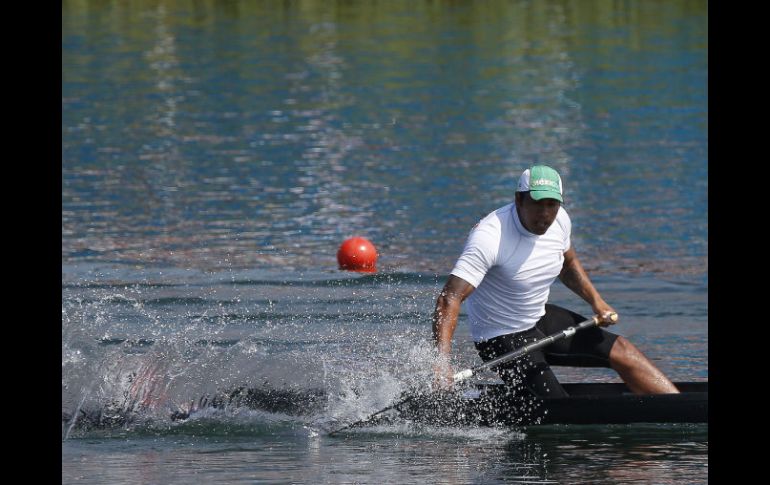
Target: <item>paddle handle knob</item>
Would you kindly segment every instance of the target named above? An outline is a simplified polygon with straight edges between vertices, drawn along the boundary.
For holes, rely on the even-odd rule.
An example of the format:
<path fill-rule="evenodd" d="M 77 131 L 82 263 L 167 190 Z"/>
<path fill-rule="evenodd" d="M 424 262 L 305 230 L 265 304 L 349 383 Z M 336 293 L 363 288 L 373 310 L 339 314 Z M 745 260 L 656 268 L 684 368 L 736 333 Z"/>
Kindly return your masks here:
<path fill-rule="evenodd" d="M 612 312 L 611 314 L 610 312 L 609 319 L 614 323 L 618 322 L 618 316 L 616 312 Z M 600 317 L 598 315 L 593 318 L 594 323 L 598 325 L 600 321 Z"/>
<path fill-rule="evenodd" d="M 466 369 L 466 370 L 456 373 L 453 377 L 453 382 L 456 383 L 460 382 L 468 378 L 472 377 L 473 373 L 474 372 L 470 369 Z"/>

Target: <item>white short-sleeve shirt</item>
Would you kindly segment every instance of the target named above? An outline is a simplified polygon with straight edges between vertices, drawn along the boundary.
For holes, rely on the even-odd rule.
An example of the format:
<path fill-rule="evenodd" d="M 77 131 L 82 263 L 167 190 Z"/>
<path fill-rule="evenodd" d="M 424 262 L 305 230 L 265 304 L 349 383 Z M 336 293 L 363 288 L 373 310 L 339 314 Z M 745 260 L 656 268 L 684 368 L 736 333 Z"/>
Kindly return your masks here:
<path fill-rule="evenodd" d="M 544 234 L 539 236 L 531 233 L 522 226 L 513 202 L 487 215 L 471 230 L 463 251 L 451 273 L 473 285 L 475 289 L 465 302 L 472 337 L 475 342 L 487 340 L 504 334 L 529 330 L 544 315 L 551 285 L 562 270 L 564 254 L 570 247 L 571 219 L 561 206 L 554 222 Z"/>

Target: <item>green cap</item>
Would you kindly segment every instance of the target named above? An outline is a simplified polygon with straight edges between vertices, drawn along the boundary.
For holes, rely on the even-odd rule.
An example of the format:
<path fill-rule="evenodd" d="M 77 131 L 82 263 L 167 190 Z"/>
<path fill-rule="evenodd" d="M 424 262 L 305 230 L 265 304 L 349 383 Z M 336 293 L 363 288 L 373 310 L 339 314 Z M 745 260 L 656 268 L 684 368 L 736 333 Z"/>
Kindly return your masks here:
<path fill-rule="evenodd" d="M 529 191 L 531 197 L 535 200 L 540 200 L 544 198 L 551 198 L 563 203 L 562 192 L 562 182 L 560 176 L 553 168 L 542 165 L 536 165 L 525 170 L 522 174 L 519 180 L 517 191 L 522 192 Z"/>

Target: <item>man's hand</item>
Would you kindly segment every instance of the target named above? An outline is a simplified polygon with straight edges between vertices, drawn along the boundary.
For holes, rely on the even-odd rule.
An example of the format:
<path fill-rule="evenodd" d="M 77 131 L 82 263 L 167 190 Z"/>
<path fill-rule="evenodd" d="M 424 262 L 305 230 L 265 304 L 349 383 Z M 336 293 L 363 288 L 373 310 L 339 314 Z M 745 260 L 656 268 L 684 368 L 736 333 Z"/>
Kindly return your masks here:
<path fill-rule="evenodd" d="M 617 313 L 614 309 L 605 303 L 603 305 L 599 305 L 593 309 L 595 313 L 599 318 L 598 325 L 604 327 L 615 324 L 619 321 L 619 317 Z"/>
<path fill-rule="evenodd" d="M 448 357 L 443 355 L 439 355 L 433 365 L 434 376 L 433 385 L 433 390 L 451 390 L 454 384 L 453 377 L 454 374 Z"/>

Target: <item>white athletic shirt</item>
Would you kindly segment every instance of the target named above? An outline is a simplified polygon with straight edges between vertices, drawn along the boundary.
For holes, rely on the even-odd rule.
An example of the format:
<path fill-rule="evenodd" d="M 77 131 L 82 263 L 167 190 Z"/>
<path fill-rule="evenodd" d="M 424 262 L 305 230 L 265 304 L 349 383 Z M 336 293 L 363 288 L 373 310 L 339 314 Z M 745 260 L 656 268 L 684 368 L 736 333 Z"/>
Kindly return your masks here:
<path fill-rule="evenodd" d="M 476 343 L 502 335 L 531 329 L 544 313 L 551 285 L 562 270 L 564 254 L 570 247 L 571 221 L 565 210 L 560 206 L 556 219 L 544 235 L 540 236 L 530 233 L 520 222 L 513 202 L 487 215 L 471 230 L 464 249 L 451 273 L 471 284 L 476 289 L 465 301 L 472 338 Z"/>

